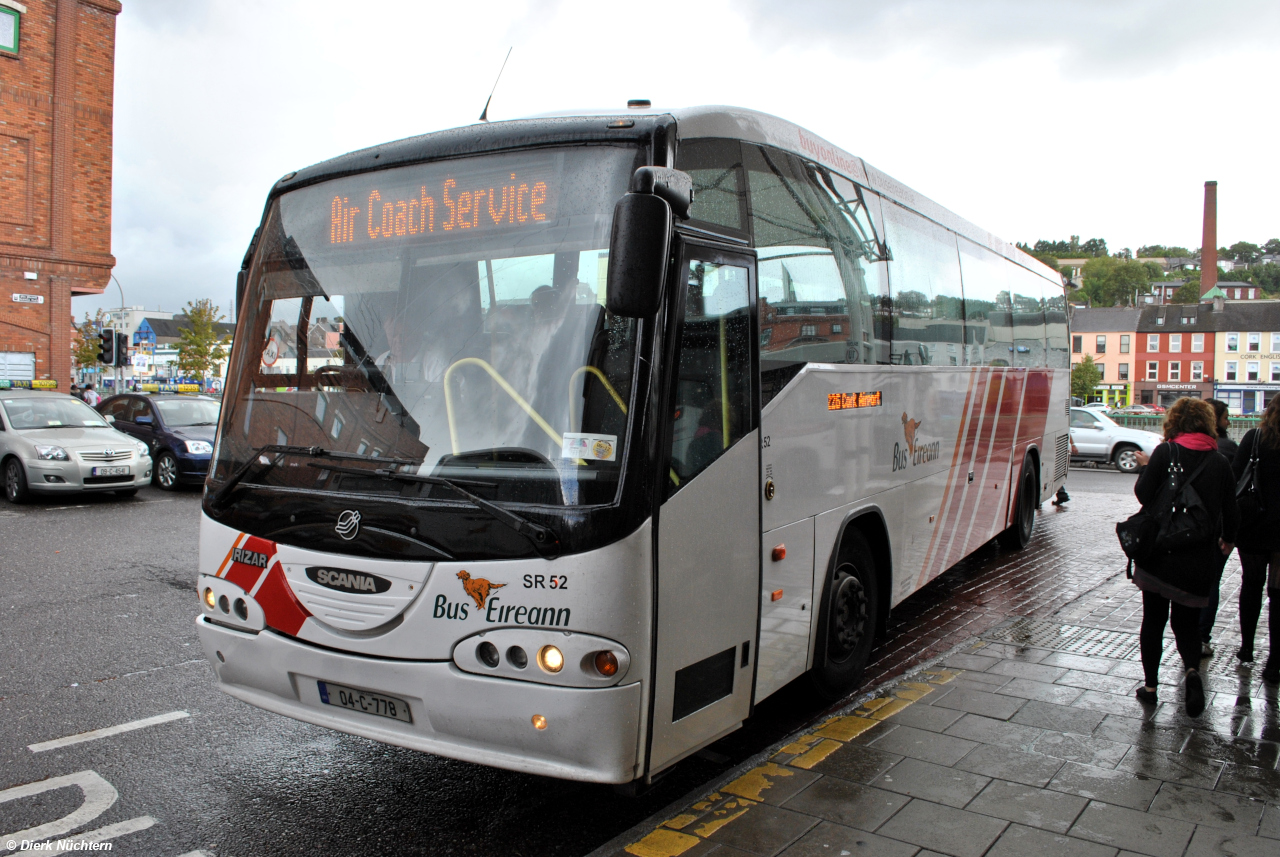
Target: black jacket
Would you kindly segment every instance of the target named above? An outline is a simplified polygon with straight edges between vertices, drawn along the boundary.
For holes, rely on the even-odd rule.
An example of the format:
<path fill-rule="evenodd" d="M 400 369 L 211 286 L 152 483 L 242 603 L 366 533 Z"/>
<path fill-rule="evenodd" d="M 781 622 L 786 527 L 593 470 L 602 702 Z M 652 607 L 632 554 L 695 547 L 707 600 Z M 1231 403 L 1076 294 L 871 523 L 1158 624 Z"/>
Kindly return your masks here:
<path fill-rule="evenodd" d="M 1259 520 L 1239 533 L 1239 546 L 1242 553 L 1257 554 L 1269 554 L 1280 550 L 1280 447 L 1271 448 L 1264 444 L 1259 447 L 1259 463 L 1258 482 L 1265 511 Z M 1242 476 L 1251 456 L 1258 437 L 1258 429 L 1252 429 L 1243 437 L 1233 463 L 1233 471 L 1237 480 Z"/>
<path fill-rule="evenodd" d="M 1226 436 L 1219 436 L 1217 440 L 1218 446 L 1218 451 L 1225 456 L 1226 456 L 1229 462 L 1234 462 L 1236 454 L 1239 448 L 1237 443 Z"/>
<path fill-rule="evenodd" d="M 1172 553 L 1157 554 L 1140 564 L 1143 570 L 1173 587 L 1196 596 L 1206 596 L 1216 587 L 1226 560 L 1217 543 L 1219 535 L 1226 542 L 1236 541 L 1239 517 L 1235 496 L 1235 479 L 1226 458 L 1215 451 L 1198 451 L 1177 446 L 1176 457 L 1188 477 L 1209 457 L 1207 464 L 1192 483 L 1211 516 L 1221 520 L 1220 533 L 1200 544 Z M 1156 500 L 1166 480 L 1170 463 L 1170 443 L 1163 443 L 1155 451 L 1135 484 L 1135 494 L 1144 507 Z"/>

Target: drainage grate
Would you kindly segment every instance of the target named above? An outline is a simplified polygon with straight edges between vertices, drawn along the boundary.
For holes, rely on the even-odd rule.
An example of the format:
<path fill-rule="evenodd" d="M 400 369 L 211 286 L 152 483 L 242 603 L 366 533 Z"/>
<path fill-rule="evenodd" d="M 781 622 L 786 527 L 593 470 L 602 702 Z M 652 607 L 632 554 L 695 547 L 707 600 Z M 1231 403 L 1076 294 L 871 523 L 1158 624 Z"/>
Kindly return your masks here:
<path fill-rule="evenodd" d="M 1137 634 L 1112 631 L 1055 623 L 1037 619 L 1019 618 L 1010 623 L 995 627 L 982 636 L 987 640 L 1015 645 L 1042 648 L 1082 655 L 1121 659 L 1136 657 L 1140 645 Z"/>

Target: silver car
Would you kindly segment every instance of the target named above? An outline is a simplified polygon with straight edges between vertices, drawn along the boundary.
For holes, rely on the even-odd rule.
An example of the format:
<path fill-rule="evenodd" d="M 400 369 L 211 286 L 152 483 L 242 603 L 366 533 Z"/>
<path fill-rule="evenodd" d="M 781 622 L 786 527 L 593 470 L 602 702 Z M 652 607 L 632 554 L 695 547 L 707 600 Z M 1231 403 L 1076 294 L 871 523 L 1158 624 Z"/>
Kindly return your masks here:
<path fill-rule="evenodd" d="M 1127 473 L 1135 472 L 1139 466 L 1136 454 L 1139 450 L 1150 456 L 1162 441 L 1162 436 L 1149 431 L 1120 426 L 1108 416 L 1092 409 L 1072 406 L 1070 413 L 1071 462 L 1092 461 L 1100 463 L 1112 463 L 1120 470 Z"/>
<path fill-rule="evenodd" d="M 59 393 L 19 390 L 0 390 L 0 472 L 6 497 L 10 502 L 21 503 L 28 499 L 31 493 L 65 493 L 87 491 L 113 491 L 122 496 L 130 496 L 151 480 L 152 462 L 146 445 L 111 427 L 109 421 L 80 400 Z"/>

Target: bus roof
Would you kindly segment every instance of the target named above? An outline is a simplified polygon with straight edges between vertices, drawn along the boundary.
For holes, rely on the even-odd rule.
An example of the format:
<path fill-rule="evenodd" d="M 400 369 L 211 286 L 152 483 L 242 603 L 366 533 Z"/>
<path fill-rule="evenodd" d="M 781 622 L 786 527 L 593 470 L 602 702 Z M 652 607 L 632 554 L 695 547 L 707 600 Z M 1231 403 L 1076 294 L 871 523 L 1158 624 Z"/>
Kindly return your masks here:
<path fill-rule="evenodd" d="M 443 158 L 554 144 L 599 142 L 653 144 L 655 148 L 667 148 L 672 129 L 677 139 L 731 138 L 780 148 L 817 162 L 1059 285 L 1062 279 L 1048 267 L 1010 243 L 968 221 L 846 151 L 798 125 L 766 113 L 732 106 L 707 105 L 682 108 L 606 109 L 572 111 L 462 126 L 399 140 L 342 155 L 285 176 L 274 187 L 270 197 L 306 185 L 348 175 Z M 606 120 L 624 116 L 634 121 L 630 127 L 611 127 Z"/>

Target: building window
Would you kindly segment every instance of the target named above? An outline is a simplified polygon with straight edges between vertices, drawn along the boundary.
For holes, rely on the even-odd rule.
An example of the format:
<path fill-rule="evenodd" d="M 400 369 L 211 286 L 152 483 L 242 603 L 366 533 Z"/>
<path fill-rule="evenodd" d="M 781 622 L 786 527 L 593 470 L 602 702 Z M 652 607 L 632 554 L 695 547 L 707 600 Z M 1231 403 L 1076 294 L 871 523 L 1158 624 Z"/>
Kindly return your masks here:
<path fill-rule="evenodd" d="M 1095 353 L 1100 354 L 1105 354 L 1106 350 L 1106 335 L 1098 335 L 1096 338 L 1096 349 Z"/>
<path fill-rule="evenodd" d="M 1099 381 L 1105 381 L 1105 365 L 1100 363 L 1095 365 L 1099 374 Z"/>
<path fill-rule="evenodd" d="M 1171 361 L 1168 365 L 1168 379 L 1170 382 L 1181 381 L 1180 372 L 1180 362 L 1176 361 Z"/>
<path fill-rule="evenodd" d="M 1169 334 L 1169 353 L 1180 353 L 1182 350 L 1182 334 Z"/>
<path fill-rule="evenodd" d="M 1183 315 L 1180 320 L 1180 323 L 1184 325 L 1193 324 L 1195 320 L 1193 316 L 1187 316 Z"/>
<path fill-rule="evenodd" d="M 1253 382 L 1259 381 L 1260 366 L 1259 362 L 1253 361 L 1247 362 L 1246 373 L 1246 380 Z"/>
<path fill-rule="evenodd" d="M 833 334 L 839 334 L 843 332 L 842 324 L 838 323 L 832 324 L 831 330 Z"/>
<path fill-rule="evenodd" d="M 1271 335 L 1271 350 L 1273 353 L 1280 352 L 1280 333 L 1274 331 Z"/>
<path fill-rule="evenodd" d="M 1204 380 L 1204 373 L 1203 368 L 1205 364 L 1201 361 L 1192 361 L 1190 365 L 1190 380 L 1194 382 L 1200 382 Z"/>
<path fill-rule="evenodd" d="M 15 9 L 0 6 L 0 53 L 18 54 L 20 31 L 20 13 Z"/>
<path fill-rule="evenodd" d="M 1082 353 L 1082 336 L 1078 335 L 1074 335 L 1072 339 L 1072 353 Z"/>
<path fill-rule="evenodd" d="M 1159 352 L 1159 334 L 1149 334 L 1147 337 L 1147 351 L 1152 353 Z"/>
<path fill-rule="evenodd" d="M 1271 362 L 1270 367 L 1270 378 L 1272 382 L 1280 382 L 1280 362 Z"/>
<path fill-rule="evenodd" d="M 1120 335 L 1120 353 L 1130 353 L 1130 335 Z"/>
<path fill-rule="evenodd" d="M 1256 290 L 1253 288 L 1249 288 L 1248 291 L 1247 296 L 1249 300 L 1255 299 Z"/>
<path fill-rule="evenodd" d="M 1191 352 L 1196 353 L 1202 353 L 1204 350 L 1204 334 L 1191 334 Z"/>
<path fill-rule="evenodd" d="M 1261 350 L 1260 345 L 1261 337 L 1261 333 L 1248 333 L 1247 338 L 1247 353 L 1257 353 Z"/>
<path fill-rule="evenodd" d="M 800 325 L 800 336 L 816 336 L 816 325 L 808 324 Z"/>
<path fill-rule="evenodd" d="M 1151 381 L 1158 381 L 1158 362 L 1147 362 L 1147 371 L 1146 380 Z"/>
<path fill-rule="evenodd" d="M 1129 363 L 1119 363 L 1117 371 L 1117 381 L 1129 381 Z"/>
<path fill-rule="evenodd" d="M 339 438 L 344 428 L 344 424 L 340 416 L 336 415 L 335 416 L 330 432 L 332 438 L 337 439 Z"/>
<path fill-rule="evenodd" d="M 1226 345 L 1225 350 L 1228 352 L 1239 352 L 1239 333 L 1226 333 Z"/>
<path fill-rule="evenodd" d="M 1241 289 L 1237 287 L 1234 291 L 1234 298 L 1238 300 L 1241 298 Z"/>
<path fill-rule="evenodd" d="M 1235 361 L 1229 361 L 1226 363 L 1225 374 L 1225 381 L 1237 381 L 1237 375 L 1238 363 Z"/>
<path fill-rule="evenodd" d="M 1164 322 L 1164 318 L 1161 314 L 1161 316 L 1157 316 L 1156 321 L 1157 326 L 1163 326 Z"/>

